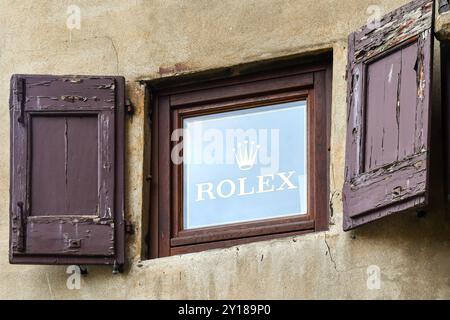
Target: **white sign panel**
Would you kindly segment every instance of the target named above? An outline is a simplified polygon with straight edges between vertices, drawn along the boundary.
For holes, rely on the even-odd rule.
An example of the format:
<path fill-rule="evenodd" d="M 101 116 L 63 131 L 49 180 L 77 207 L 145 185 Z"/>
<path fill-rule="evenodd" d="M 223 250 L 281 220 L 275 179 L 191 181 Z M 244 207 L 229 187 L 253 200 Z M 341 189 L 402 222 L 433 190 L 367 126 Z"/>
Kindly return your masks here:
<path fill-rule="evenodd" d="M 307 106 L 305 101 L 294 102 L 184 119 L 184 142 L 183 146 L 184 158 L 183 172 L 184 186 L 184 229 L 192 229 L 307 214 Z"/>

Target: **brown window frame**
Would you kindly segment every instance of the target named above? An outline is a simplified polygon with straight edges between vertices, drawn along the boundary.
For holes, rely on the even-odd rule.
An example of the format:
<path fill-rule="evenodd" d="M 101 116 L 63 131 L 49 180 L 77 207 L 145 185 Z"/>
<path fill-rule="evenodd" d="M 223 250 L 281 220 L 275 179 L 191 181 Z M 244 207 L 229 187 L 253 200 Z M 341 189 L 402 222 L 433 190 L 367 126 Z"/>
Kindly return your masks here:
<path fill-rule="evenodd" d="M 149 257 L 155 258 L 219 248 L 224 248 L 246 243 L 328 230 L 329 224 L 329 151 L 331 95 L 331 62 L 330 55 L 311 59 L 308 63 L 294 62 L 289 67 L 277 68 L 269 67 L 264 71 L 253 72 L 249 74 L 212 80 L 212 75 L 196 77 L 185 80 L 175 78 L 152 86 L 151 129 L 150 200 L 149 239 Z M 174 129 L 181 128 L 183 117 L 194 116 L 259 107 L 298 100 L 308 100 L 308 212 L 306 216 L 281 218 L 189 230 L 182 230 L 182 196 L 183 192 L 182 173 L 183 165 L 176 165 L 171 162 L 171 151 L 176 142 L 171 142 L 171 134 Z"/>

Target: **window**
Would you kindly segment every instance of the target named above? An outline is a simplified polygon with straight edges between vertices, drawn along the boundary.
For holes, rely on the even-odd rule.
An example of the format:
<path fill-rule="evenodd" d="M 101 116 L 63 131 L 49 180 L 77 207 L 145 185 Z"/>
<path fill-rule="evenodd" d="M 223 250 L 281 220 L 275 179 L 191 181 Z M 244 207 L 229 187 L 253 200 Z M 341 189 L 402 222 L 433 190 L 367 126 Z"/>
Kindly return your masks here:
<path fill-rule="evenodd" d="M 306 64 L 299 64 L 284 68 L 216 80 L 196 79 L 189 84 L 173 84 L 156 86 L 153 93 L 152 128 L 150 246 L 150 256 L 154 258 L 234 245 L 243 243 L 328 229 L 328 188 L 329 116 L 331 84 L 331 70 L 328 56 Z"/>
<path fill-rule="evenodd" d="M 428 202 L 429 184 L 431 95 L 433 40 L 434 2 L 430 0 L 416 0 L 390 13 L 381 19 L 379 27 L 367 26 L 349 36 L 349 60 L 347 77 L 348 85 L 348 111 L 346 173 L 344 189 L 344 230 L 349 230 L 394 213 L 425 206 Z"/>
<path fill-rule="evenodd" d="M 190 138 L 184 140 L 183 195 L 183 226 L 185 230 L 267 219 L 303 215 L 307 215 L 307 136 L 306 115 L 307 101 L 302 101 L 278 104 L 268 106 L 194 117 L 183 119 L 185 132 Z M 202 156 L 196 161 L 195 156 L 204 154 Z M 204 137 L 209 134 L 214 138 Z"/>

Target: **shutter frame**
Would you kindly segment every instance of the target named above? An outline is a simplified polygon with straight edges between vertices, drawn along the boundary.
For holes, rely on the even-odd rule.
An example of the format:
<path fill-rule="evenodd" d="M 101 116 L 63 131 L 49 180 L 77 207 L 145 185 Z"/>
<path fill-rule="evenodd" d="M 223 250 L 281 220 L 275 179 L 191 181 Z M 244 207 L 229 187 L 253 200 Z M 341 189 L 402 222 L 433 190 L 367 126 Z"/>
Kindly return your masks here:
<path fill-rule="evenodd" d="M 84 76 L 24 75 L 11 76 L 10 109 L 10 182 L 10 263 L 17 264 L 111 264 L 122 265 L 125 261 L 124 183 L 124 123 L 125 101 L 125 81 L 123 77 L 111 76 Z M 55 149 L 56 154 L 63 152 L 65 156 L 66 176 L 66 189 L 69 178 L 70 189 L 66 190 L 66 202 L 74 193 L 79 195 L 73 205 L 66 205 L 66 209 L 57 214 L 53 211 L 32 212 L 33 204 L 31 200 L 32 185 L 45 186 L 47 182 L 35 177 L 31 180 L 32 162 L 36 160 L 32 156 L 32 148 L 36 149 L 37 158 L 41 158 L 38 146 L 33 145 L 37 130 L 36 119 L 52 119 L 58 123 L 65 119 L 66 123 L 65 135 L 66 143 L 66 150 Z M 97 189 L 94 185 L 87 191 L 83 191 L 84 183 L 82 172 L 86 170 L 75 160 L 69 159 L 80 150 L 79 159 L 87 159 L 87 165 L 97 171 L 94 178 L 88 180 L 96 181 Z M 87 216 L 82 213 L 86 195 L 94 199 L 97 209 Z M 88 128 L 96 139 L 87 141 L 76 138 L 78 133 L 83 133 Z M 39 128 L 44 128 L 42 149 L 47 150 L 45 144 L 49 144 L 46 133 L 51 132 L 44 122 Z M 53 200 L 40 196 L 39 202 L 45 203 Z M 84 149 L 85 145 L 96 146 L 96 151 Z M 98 196 L 92 194 L 91 190 L 98 191 Z M 94 158 L 98 160 L 94 164 L 89 160 Z M 59 139 L 58 131 L 53 135 Z M 90 128 L 85 126 L 89 120 Z M 56 170 L 52 173 L 57 176 Z"/>
<path fill-rule="evenodd" d="M 395 213 L 424 206 L 428 203 L 430 135 L 432 67 L 433 58 L 433 38 L 434 4 L 433 0 L 416 0 L 382 17 L 379 28 L 371 29 L 367 26 L 349 36 L 347 79 L 348 86 L 347 99 L 348 103 L 345 180 L 343 191 L 344 205 L 343 229 L 347 231 Z M 401 50 L 413 50 L 417 45 L 416 74 L 417 94 L 415 119 L 414 123 L 400 123 L 399 110 L 406 105 L 402 101 L 402 80 L 408 79 L 401 67 L 397 79 L 397 139 L 400 140 L 400 127 L 414 125 L 413 147 L 414 152 L 400 156 L 399 142 L 397 142 L 397 160 L 367 168 L 366 144 L 368 139 L 367 126 L 376 120 L 368 116 L 368 100 L 372 84 L 379 80 L 374 76 L 370 78 L 369 67 L 400 52 L 401 59 L 399 63 L 402 67 L 407 55 Z M 385 99 L 384 104 L 388 105 Z"/>

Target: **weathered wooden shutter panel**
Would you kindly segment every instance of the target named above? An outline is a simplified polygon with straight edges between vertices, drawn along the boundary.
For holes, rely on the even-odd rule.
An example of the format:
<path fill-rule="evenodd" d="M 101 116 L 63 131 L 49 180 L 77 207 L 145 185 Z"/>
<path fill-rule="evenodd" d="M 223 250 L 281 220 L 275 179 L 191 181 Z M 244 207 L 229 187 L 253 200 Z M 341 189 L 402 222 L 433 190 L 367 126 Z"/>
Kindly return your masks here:
<path fill-rule="evenodd" d="M 10 114 L 11 136 L 11 174 L 10 207 L 11 222 L 10 259 L 12 263 L 69 264 L 124 264 L 124 206 L 123 202 L 124 112 L 124 79 L 120 77 L 25 75 L 14 75 L 11 80 Z"/>
<path fill-rule="evenodd" d="M 372 28 L 367 26 L 349 36 L 349 61 L 347 73 L 348 89 L 347 101 L 348 105 L 346 166 L 344 192 L 344 230 L 349 230 L 391 214 L 425 205 L 428 197 L 429 156 L 430 148 L 429 137 L 431 102 L 431 92 L 434 4 L 433 0 L 418 0 L 410 3 L 383 17 L 379 25 Z"/>

